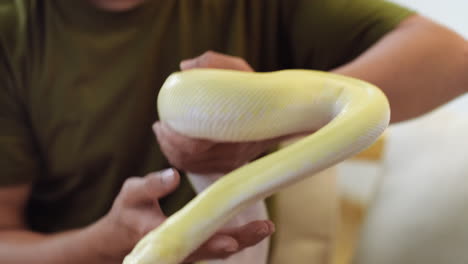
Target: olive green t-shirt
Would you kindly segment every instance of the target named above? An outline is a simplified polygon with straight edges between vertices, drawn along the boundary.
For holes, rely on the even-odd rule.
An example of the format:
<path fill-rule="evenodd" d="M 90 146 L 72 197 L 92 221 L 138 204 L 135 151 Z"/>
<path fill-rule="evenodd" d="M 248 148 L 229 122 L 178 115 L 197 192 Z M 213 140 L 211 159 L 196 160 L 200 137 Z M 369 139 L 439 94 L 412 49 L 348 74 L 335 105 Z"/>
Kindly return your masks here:
<path fill-rule="evenodd" d="M 411 11 L 385 1 L 375 0 L 180 0 L 148 1 L 140 7 L 127 12 L 113 13 L 98 10 L 85 0 L 0 0 L 0 187 L 31 183 L 32 189 L 26 212 L 27 222 L 32 229 L 43 232 L 51 232 L 80 227 L 94 222 L 109 210 L 125 179 L 131 176 L 140 176 L 169 166 L 158 147 L 150 125 L 157 120 L 156 99 L 159 88 L 170 73 L 176 71 L 181 60 L 212 50 L 245 58 L 258 71 L 269 71 L 290 68 L 329 70 L 352 60 L 408 16 Z M 181 187 L 162 202 L 166 213 L 171 213 L 192 198 L 193 193 L 185 179 Z"/>

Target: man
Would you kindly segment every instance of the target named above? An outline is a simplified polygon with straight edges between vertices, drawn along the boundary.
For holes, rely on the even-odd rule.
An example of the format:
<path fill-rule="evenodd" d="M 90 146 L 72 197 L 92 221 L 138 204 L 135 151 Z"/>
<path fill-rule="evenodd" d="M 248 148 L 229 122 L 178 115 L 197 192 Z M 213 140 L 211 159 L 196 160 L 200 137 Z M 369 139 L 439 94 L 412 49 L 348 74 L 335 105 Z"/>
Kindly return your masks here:
<path fill-rule="evenodd" d="M 181 59 L 196 57 L 181 63 L 182 70 L 199 67 L 206 67 L 266 71 L 288 68 L 310 68 L 330 71 L 363 79 L 380 86 L 390 99 L 394 122 L 420 115 L 466 91 L 468 84 L 467 43 L 454 33 L 401 7 L 382 1 L 358 0 L 351 1 L 265 0 L 152 1 L 136 0 L 19 0 L 0 3 L 1 20 L 0 153 L 1 170 L 0 183 L 0 261 L 6 263 L 119 263 L 141 237 L 194 196 L 186 180 L 173 170 L 154 172 L 170 166 L 163 156 L 176 168 L 197 172 L 222 172 L 230 170 L 255 157 L 276 142 L 272 141 L 241 144 L 216 143 L 182 137 L 163 124 L 155 123 L 158 145 L 150 128 L 157 118 L 155 103 L 158 88 L 170 73 L 177 70 Z M 274 228 L 270 221 L 260 221 L 232 230 L 222 230 L 188 258 L 186 262 L 226 257 L 258 242 L 272 233 Z M 207 50 L 215 50 L 235 57 L 210 52 L 197 56 Z"/>

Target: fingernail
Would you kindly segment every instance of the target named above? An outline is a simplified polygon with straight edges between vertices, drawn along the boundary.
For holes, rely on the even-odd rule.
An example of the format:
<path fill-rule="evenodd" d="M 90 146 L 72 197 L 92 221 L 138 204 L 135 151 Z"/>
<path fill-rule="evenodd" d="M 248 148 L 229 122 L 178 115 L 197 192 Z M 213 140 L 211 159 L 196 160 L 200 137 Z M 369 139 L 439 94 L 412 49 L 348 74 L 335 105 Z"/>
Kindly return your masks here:
<path fill-rule="evenodd" d="M 171 168 L 165 170 L 160 173 L 160 178 L 163 185 L 170 185 L 172 182 L 174 178 L 174 170 Z"/>
<path fill-rule="evenodd" d="M 181 70 L 185 70 L 187 69 L 194 68 L 196 65 L 196 59 L 185 59 L 187 60 L 183 60 L 180 64 L 180 66 Z"/>
<path fill-rule="evenodd" d="M 153 131 L 156 131 L 158 126 L 158 122 L 155 122 L 152 126 Z"/>
<path fill-rule="evenodd" d="M 231 238 L 223 238 L 218 242 L 219 247 L 223 249 L 226 252 L 234 252 L 237 250 L 238 246 L 236 242 Z"/>
<path fill-rule="evenodd" d="M 261 226 L 263 227 L 259 227 L 256 231 L 257 234 L 263 236 L 269 234 L 269 230 L 268 226 L 264 225 Z"/>
<path fill-rule="evenodd" d="M 276 232 L 276 227 L 274 223 L 272 222 L 268 222 L 269 229 L 271 233 L 272 233 Z"/>

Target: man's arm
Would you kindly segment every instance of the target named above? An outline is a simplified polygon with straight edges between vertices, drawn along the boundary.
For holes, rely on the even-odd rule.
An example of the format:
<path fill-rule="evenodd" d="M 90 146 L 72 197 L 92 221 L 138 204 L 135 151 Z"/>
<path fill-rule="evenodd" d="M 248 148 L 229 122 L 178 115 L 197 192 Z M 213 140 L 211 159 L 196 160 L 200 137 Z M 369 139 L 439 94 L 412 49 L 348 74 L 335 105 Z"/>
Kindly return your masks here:
<path fill-rule="evenodd" d="M 32 232 L 27 230 L 23 214 L 26 201 L 30 191 L 30 185 L 26 184 L 25 185 L 3 188 L 0 191 L 0 261 L 6 263 L 99 263 L 111 263 L 99 252 L 99 248 L 103 245 L 95 244 L 100 242 L 99 237 L 94 237 L 95 232 L 90 230 L 97 228 L 88 228 L 78 231 L 71 231 L 62 233 L 55 235 L 44 235 Z M 93 257 L 95 261 L 91 261 L 90 257 Z"/>
<path fill-rule="evenodd" d="M 416 117 L 429 111 L 468 91 L 468 42 L 453 32 L 425 18 L 415 15 L 405 20 L 394 30 L 386 35 L 371 48 L 351 62 L 333 71 L 337 73 L 354 77 L 368 81 L 376 85 L 382 89 L 389 99 L 392 110 L 392 123 Z"/>

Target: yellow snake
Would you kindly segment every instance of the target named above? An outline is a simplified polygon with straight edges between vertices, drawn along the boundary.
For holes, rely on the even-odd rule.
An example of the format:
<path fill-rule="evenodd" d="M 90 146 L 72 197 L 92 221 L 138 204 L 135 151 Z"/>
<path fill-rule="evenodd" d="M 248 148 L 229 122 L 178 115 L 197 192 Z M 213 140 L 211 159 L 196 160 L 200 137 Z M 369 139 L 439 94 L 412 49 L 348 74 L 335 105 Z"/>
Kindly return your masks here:
<path fill-rule="evenodd" d="M 158 108 L 160 119 L 182 134 L 192 137 L 231 142 L 260 140 L 304 132 L 317 131 L 291 145 L 233 171 L 214 183 L 161 225 L 146 235 L 125 259 L 123 264 L 179 264 L 228 221 L 245 207 L 270 195 L 289 185 L 335 164 L 361 151 L 373 143 L 388 125 L 390 113 L 387 98 L 378 88 L 366 82 L 330 73 L 308 70 L 287 70 L 264 73 L 257 73 L 209 69 L 198 69 L 171 74 L 166 81 L 158 94 Z"/>

